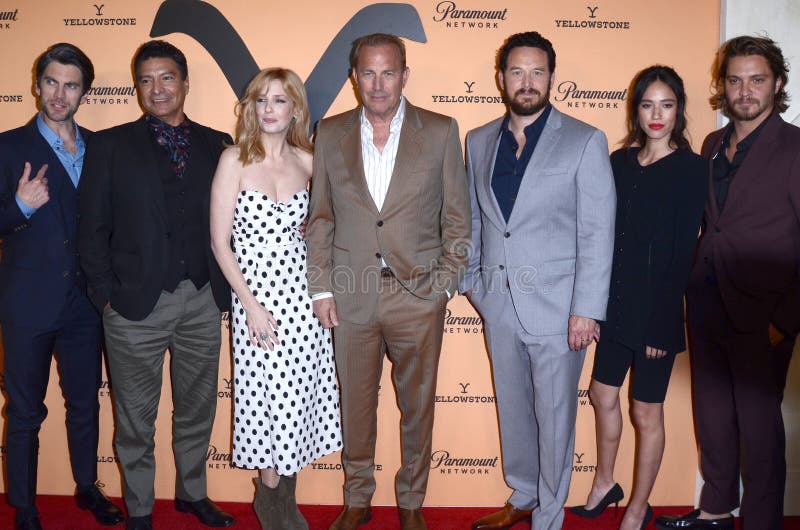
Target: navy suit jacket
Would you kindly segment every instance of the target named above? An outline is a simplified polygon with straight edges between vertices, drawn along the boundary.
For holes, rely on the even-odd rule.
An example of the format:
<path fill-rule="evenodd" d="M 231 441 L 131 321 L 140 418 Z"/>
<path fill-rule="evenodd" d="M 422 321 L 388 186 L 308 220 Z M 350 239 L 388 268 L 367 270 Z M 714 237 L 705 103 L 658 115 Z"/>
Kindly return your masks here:
<path fill-rule="evenodd" d="M 77 191 L 65 169 L 39 131 L 35 118 L 22 127 L 0 134 L 0 236 L 2 243 L 0 250 L 0 322 L 10 322 L 42 329 L 48 328 L 59 318 L 69 289 L 76 284 L 83 287 L 85 283 L 79 272 L 76 240 L 78 209 L 78 196 Z M 15 200 L 16 190 L 26 162 L 31 162 L 31 179 L 44 163 L 49 165 L 45 175 L 48 181 L 50 199 L 27 220 Z M 86 142 L 91 132 L 80 127 L 81 134 Z"/>

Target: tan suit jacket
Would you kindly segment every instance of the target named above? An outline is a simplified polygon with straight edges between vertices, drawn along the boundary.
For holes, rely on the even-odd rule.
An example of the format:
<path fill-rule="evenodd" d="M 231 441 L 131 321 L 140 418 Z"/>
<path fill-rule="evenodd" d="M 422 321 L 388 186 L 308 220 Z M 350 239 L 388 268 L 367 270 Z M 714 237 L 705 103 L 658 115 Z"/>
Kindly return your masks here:
<path fill-rule="evenodd" d="M 360 132 L 361 107 L 324 120 L 319 124 L 315 148 L 309 218 L 307 230 L 309 291 L 313 295 L 325 292 L 334 293 L 339 319 L 364 324 L 375 314 L 382 258 L 405 288 L 420 298 L 431 299 L 454 294 L 465 269 L 469 245 L 471 217 L 468 190 L 457 123 L 452 118 L 418 108 L 406 102 L 406 113 L 402 127 L 394 170 L 382 210 L 378 210 L 367 186 L 362 163 Z"/>

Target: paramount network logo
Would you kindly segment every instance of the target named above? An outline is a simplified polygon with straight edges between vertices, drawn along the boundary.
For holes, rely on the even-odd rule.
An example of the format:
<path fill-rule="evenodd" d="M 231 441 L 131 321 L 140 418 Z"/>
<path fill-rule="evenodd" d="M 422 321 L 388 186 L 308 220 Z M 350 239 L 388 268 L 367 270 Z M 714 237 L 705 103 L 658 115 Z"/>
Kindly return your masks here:
<path fill-rule="evenodd" d="M 482 318 L 474 314 L 468 314 L 454 313 L 452 309 L 448 307 L 445 312 L 444 327 L 444 333 L 449 334 L 483 334 L 484 331 Z"/>
<path fill-rule="evenodd" d="M 134 85 L 126 86 L 122 85 L 114 86 L 106 85 L 104 86 L 94 86 L 87 91 L 85 104 L 96 105 L 128 105 L 131 101 L 136 102 L 136 90 Z"/>
<path fill-rule="evenodd" d="M 18 9 L 14 9 L 13 11 L 9 10 L 5 11 L 0 11 L 0 30 L 9 30 L 12 26 L 11 22 L 16 22 L 18 19 Z"/>
<path fill-rule="evenodd" d="M 435 9 L 436 13 L 433 17 L 434 22 L 444 22 L 448 28 L 478 29 L 495 29 L 499 28 L 499 21 L 503 21 L 507 20 L 508 8 L 496 9 L 460 9 L 453 0 L 446 0 L 438 3 Z"/>
<path fill-rule="evenodd" d="M 628 89 L 601 89 L 593 88 L 585 89 L 579 86 L 575 81 L 570 80 L 566 80 L 559 83 L 556 88 L 556 94 L 553 99 L 557 102 L 562 102 L 566 101 L 568 108 L 605 109 L 616 109 L 620 108 L 620 104 L 624 104 Z"/>
<path fill-rule="evenodd" d="M 209 445 L 206 457 L 207 467 L 210 469 L 233 469 L 234 467 L 232 463 L 232 457 L 231 453 L 221 452 L 215 445 Z"/>
<path fill-rule="evenodd" d="M 437 450 L 432 453 L 431 458 L 431 470 L 438 470 L 439 474 L 450 475 L 488 475 L 493 470 L 497 469 L 499 460 L 499 456 L 489 457 L 475 457 L 451 456 L 450 452 L 446 450 Z"/>

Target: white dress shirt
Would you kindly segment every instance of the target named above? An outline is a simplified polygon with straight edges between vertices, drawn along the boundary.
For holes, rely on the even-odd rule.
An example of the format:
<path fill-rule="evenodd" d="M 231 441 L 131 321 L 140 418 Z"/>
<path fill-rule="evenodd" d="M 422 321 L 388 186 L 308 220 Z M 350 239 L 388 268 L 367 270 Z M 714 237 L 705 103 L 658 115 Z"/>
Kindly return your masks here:
<path fill-rule="evenodd" d="M 381 152 L 374 144 L 374 132 L 373 127 L 362 108 L 360 124 L 360 136 L 362 163 L 367 186 L 373 200 L 378 210 L 381 210 L 388 191 L 394 167 L 398 149 L 401 130 L 405 114 L 406 106 L 405 98 L 401 96 L 400 104 L 390 123 L 388 139 Z M 334 296 L 330 291 L 311 296 L 313 301 Z M 385 261 L 381 257 L 381 267 L 387 267 Z"/>

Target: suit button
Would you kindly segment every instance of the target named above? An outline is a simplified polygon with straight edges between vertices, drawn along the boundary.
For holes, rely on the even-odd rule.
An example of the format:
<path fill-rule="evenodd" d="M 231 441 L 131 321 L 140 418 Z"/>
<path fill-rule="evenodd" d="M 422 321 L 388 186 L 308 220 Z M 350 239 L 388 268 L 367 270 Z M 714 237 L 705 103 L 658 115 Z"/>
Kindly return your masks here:
<path fill-rule="evenodd" d="M 382 253 L 376 252 L 375 255 L 376 258 L 380 259 L 382 257 L 381 254 Z"/>
<path fill-rule="evenodd" d="M 511 232 L 505 232 L 504 236 L 505 238 L 509 238 L 511 234 L 509 233 Z"/>
<path fill-rule="evenodd" d="M 70 277 L 68 276 L 70 275 L 69 271 L 64 271 L 63 274 L 62 274 L 64 278 Z"/>
<path fill-rule="evenodd" d="M 499 269 L 502 270 L 506 269 L 505 268 L 504 265 L 499 265 Z"/>
<path fill-rule="evenodd" d="M 383 226 L 383 222 L 382 220 L 378 220 L 376 224 L 377 224 L 378 227 L 382 227 Z"/>
<path fill-rule="evenodd" d="M 69 239 L 65 239 L 64 241 L 64 245 L 70 244 L 69 243 Z"/>

